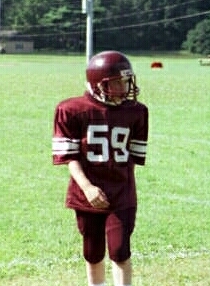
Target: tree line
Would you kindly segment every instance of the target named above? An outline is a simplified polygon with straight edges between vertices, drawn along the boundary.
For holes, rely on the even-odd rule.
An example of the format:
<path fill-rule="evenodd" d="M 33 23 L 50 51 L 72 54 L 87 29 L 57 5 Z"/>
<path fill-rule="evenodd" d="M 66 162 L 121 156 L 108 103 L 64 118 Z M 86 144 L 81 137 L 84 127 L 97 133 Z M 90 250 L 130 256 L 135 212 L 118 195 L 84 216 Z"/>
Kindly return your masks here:
<path fill-rule="evenodd" d="M 210 54 L 210 1 L 200 0 L 117 0 L 93 0 L 94 8 L 94 19 L 93 23 L 94 31 L 93 37 L 94 41 L 94 49 L 143 50 L 179 50 L 183 48 L 195 53 Z M 82 51 L 85 49 L 86 35 L 86 15 L 81 13 L 81 0 L 5 0 L 1 0 L 1 30 L 15 30 L 27 38 L 33 39 L 36 49 L 43 49 L 49 48 L 54 49 L 65 49 L 71 51 Z"/>

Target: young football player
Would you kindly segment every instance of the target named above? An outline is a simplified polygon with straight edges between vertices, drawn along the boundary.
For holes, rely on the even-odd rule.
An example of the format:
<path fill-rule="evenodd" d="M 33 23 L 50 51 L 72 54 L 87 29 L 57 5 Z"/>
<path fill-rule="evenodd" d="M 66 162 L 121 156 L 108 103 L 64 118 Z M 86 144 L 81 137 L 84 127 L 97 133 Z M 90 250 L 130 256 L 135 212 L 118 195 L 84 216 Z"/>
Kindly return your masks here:
<path fill-rule="evenodd" d="M 135 99 L 139 92 L 131 64 L 125 55 L 116 51 L 104 51 L 92 57 L 86 69 L 87 89 L 83 96 L 66 99 L 58 104 L 55 111 L 53 145 L 53 161 L 54 165 L 67 164 L 71 174 L 66 199 L 66 207 L 75 210 L 78 228 L 83 238 L 83 253 L 86 263 L 88 286 L 105 286 L 105 270 L 104 261 L 106 246 L 108 250 L 109 257 L 112 263 L 114 286 L 130 286 L 132 274 L 130 240 L 134 228 L 137 203 L 137 199 L 134 172 L 135 165 L 144 165 L 145 161 L 148 132 L 148 110 L 146 106 Z"/>

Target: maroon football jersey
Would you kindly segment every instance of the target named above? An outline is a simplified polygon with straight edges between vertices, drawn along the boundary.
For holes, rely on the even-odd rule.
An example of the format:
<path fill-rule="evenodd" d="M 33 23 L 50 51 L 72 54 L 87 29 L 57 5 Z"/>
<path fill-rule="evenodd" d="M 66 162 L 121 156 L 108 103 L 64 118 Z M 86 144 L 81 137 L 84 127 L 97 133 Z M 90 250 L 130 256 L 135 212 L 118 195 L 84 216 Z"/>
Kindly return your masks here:
<path fill-rule="evenodd" d="M 145 161 L 148 130 L 148 110 L 146 106 L 140 103 L 129 100 L 124 102 L 118 106 L 114 106 L 106 105 L 96 100 L 87 92 L 83 96 L 62 101 L 56 108 L 54 122 L 53 151 L 53 162 L 55 165 L 62 164 L 67 164 L 72 160 L 79 160 L 87 177 L 91 182 L 102 189 L 106 195 L 110 204 L 109 211 L 124 209 L 136 206 L 137 201 L 134 174 L 134 164 L 144 165 Z M 95 212 L 107 212 L 107 210 L 99 210 L 94 208 L 90 205 L 82 191 L 72 177 L 70 179 L 66 200 L 66 206 L 70 208 Z"/>

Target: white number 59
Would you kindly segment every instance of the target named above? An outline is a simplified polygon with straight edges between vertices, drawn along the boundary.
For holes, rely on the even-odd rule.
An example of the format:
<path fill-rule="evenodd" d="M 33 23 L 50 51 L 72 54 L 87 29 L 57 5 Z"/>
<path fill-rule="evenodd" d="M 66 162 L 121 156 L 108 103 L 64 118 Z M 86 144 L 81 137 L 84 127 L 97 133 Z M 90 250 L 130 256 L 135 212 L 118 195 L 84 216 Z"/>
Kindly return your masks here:
<path fill-rule="evenodd" d="M 117 162 L 127 162 L 128 157 L 129 153 L 127 149 L 126 149 L 128 138 L 130 132 L 129 128 L 118 127 L 114 127 L 111 131 L 111 139 L 109 143 L 109 141 L 107 137 L 108 133 L 109 130 L 107 125 L 91 125 L 88 127 L 87 134 L 87 144 L 90 145 L 96 144 L 101 146 L 101 154 L 96 154 L 92 151 L 87 152 L 87 159 L 91 162 L 106 162 L 108 161 L 110 157 L 109 150 L 109 144 L 110 144 L 114 151 L 114 160 Z M 101 135 L 101 133 L 104 133 L 104 136 Z"/>

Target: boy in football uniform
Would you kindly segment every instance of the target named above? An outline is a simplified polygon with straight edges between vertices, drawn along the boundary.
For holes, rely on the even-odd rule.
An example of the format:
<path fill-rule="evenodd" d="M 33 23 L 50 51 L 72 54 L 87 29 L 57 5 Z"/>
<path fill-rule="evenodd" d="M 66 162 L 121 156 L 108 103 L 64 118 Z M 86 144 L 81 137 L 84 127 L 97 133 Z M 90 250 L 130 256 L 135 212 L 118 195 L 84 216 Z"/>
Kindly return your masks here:
<path fill-rule="evenodd" d="M 130 286 L 132 273 L 131 259 L 130 238 L 134 229 L 137 201 L 134 171 L 135 164 L 144 165 L 145 161 L 148 132 L 148 110 L 146 106 L 135 99 L 139 92 L 131 64 L 125 55 L 116 51 L 105 51 L 93 56 L 86 69 L 87 89 L 83 96 L 67 99 L 59 103 L 55 109 L 53 144 L 53 161 L 54 165 L 67 164 L 71 174 L 66 199 L 66 207 L 75 210 L 78 228 L 83 238 L 83 253 L 86 263 L 88 286 L 105 286 L 105 269 L 104 262 L 106 242 L 110 259 L 112 263 L 114 286 Z"/>

